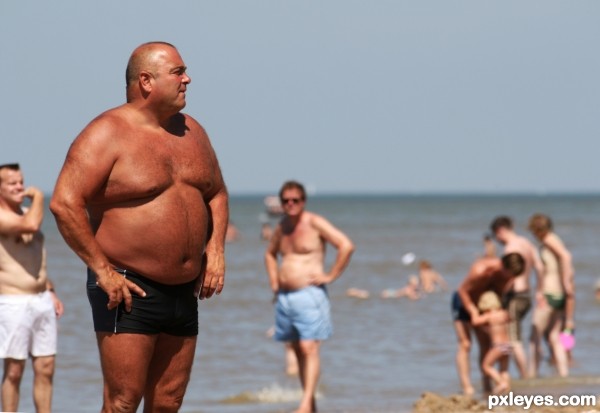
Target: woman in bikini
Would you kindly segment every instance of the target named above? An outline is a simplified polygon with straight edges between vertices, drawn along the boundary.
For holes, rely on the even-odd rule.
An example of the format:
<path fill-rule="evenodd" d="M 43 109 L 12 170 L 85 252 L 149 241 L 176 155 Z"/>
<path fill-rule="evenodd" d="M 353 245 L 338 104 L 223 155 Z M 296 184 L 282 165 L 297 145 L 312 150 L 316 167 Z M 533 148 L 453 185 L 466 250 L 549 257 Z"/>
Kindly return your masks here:
<path fill-rule="evenodd" d="M 543 286 L 542 290 L 544 295 L 538 299 L 533 315 L 530 348 L 531 353 L 529 371 L 530 377 L 537 377 L 541 356 L 541 337 L 545 338 L 550 346 L 557 370 L 561 378 L 569 375 L 568 356 L 566 350 L 560 341 L 560 333 L 565 330 L 573 331 L 575 326 L 574 321 L 574 312 L 575 302 L 573 277 L 574 273 L 571 255 L 560 238 L 553 231 L 552 221 L 548 216 L 541 214 L 534 214 L 529 221 L 529 229 L 540 243 L 540 253 L 544 266 Z"/>

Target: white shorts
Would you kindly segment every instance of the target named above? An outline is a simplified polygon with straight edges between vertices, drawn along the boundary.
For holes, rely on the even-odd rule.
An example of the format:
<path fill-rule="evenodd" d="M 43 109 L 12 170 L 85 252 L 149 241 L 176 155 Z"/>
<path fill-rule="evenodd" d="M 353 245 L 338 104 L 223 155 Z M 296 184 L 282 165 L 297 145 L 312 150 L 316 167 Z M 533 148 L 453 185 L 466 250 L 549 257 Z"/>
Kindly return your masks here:
<path fill-rule="evenodd" d="M 25 360 L 30 355 L 34 357 L 51 356 L 56 354 L 57 348 L 57 324 L 54 304 L 50 292 L 46 291 L 40 294 L 30 295 L 0 295 L 0 358 L 9 358 L 19 360 Z"/>

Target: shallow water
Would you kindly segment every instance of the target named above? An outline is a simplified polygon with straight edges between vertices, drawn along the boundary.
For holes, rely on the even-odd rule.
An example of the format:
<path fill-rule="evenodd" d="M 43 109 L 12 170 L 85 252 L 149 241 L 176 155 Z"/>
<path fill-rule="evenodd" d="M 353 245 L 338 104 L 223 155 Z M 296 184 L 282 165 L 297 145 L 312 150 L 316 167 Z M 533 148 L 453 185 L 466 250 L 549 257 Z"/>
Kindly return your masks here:
<path fill-rule="evenodd" d="M 409 251 L 430 260 L 453 288 L 461 281 L 473 259 L 482 252 L 482 236 L 494 216 L 507 213 L 515 219 L 518 232 L 525 234 L 526 219 L 534 212 L 546 212 L 554 219 L 556 230 L 573 254 L 576 271 L 577 301 L 577 342 L 572 376 L 599 377 L 600 365 L 594 361 L 600 344 L 600 306 L 594 300 L 592 286 L 600 276 L 598 254 L 600 227 L 600 196 L 515 196 L 507 197 L 473 196 L 319 197 L 309 200 L 307 208 L 325 216 L 350 235 L 358 248 L 346 273 L 329 288 L 333 311 L 335 334 L 322 348 L 322 374 L 319 391 L 319 407 L 322 412 L 407 412 L 425 390 L 448 394 L 460 390 L 453 363 L 456 346 L 449 311 L 449 292 L 434 294 L 417 301 L 379 299 L 378 294 L 384 289 L 401 287 L 417 266 L 402 266 L 401 256 Z M 223 295 L 200 303 L 200 331 L 195 364 L 182 412 L 195 413 L 287 412 L 295 408 L 299 393 L 297 379 L 285 376 L 283 347 L 265 336 L 273 321 L 271 295 L 263 265 L 264 242 L 258 239 L 263 206 L 261 197 L 234 197 L 231 202 L 231 218 L 241 232 L 241 240 L 228 245 L 226 287 Z M 54 412 L 96 412 L 100 411 L 102 380 L 89 307 L 85 293 L 84 266 L 66 246 L 57 231 L 52 217 L 48 214 L 44 223 L 49 255 L 49 270 L 66 308 L 65 316 L 59 322 L 59 352 L 55 379 Z M 22 387 L 21 411 L 34 412 L 31 400 L 31 369 L 29 365 Z M 345 290 L 351 286 L 370 290 L 371 298 L 362 300 L 345 297 Z M 580 381 L 560 388 L 570 392 L 585 392 L 597 389 L 597 385 Z M 545 363 L 540 374 L 547 377 L 554 375 L 552 368 Z M 474 365 L 472 378 L 477 382 L 478 374 Z"/>

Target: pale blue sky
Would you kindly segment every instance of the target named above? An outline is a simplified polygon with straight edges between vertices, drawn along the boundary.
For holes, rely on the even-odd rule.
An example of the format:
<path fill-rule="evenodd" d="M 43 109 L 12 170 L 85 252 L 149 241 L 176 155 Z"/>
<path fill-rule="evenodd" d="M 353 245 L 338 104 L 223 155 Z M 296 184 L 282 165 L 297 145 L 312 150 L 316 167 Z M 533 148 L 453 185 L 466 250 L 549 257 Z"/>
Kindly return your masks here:
<path fill-rule="evenodd" d="M 192 79 L 185 111 L 204 124 L 215 146 L 231 193 L 274 193 L 286 178 L 299 179 L 320 193 L 359 192 L 413 193 L 428 192 L 600 192 L 597 161 L 600 150 L 600 1 L 400 1 L 311 0 L 199 1 L 53 1 L 1 0 L 0 5 L 0 161 L 21 161 L 28 183 L 51 191 L 71 141 L 95 115 L 124 101 L 124 71 L 129 54 L 140 42 L 165 40 L 178 46 Z"/>

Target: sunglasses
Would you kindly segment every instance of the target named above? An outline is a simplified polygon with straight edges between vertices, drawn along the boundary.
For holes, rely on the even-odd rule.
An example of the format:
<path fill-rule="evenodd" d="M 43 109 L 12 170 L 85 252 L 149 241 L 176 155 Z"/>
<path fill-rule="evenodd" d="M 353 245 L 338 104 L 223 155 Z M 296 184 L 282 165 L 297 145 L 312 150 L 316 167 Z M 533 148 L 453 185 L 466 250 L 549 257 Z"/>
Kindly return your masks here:
<path fill-rule="evenodd" d="M 303 201 L 301 198 L 282 198 L 281 201 L 281 203 L 285 205 L 286 204 L 290 203 L 294 204 L 298 204 Z"/>

